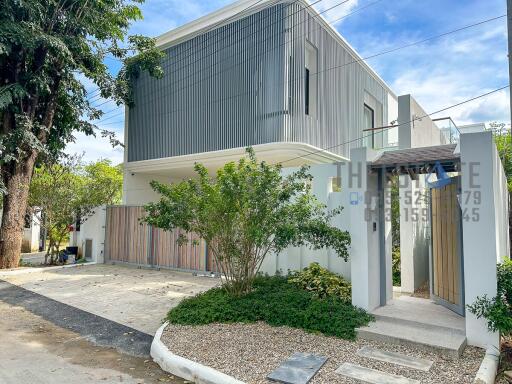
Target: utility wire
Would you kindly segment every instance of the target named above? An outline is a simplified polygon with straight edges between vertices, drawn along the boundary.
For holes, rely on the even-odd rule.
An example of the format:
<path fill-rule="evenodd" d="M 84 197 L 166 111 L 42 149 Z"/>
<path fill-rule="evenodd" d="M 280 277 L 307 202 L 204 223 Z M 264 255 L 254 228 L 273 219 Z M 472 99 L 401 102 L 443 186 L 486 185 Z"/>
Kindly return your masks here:
<path fill-rule="evenodd" d="M 342 68 L 346 66 L 359 63 L 364 61 L 370 59 L 387 54 L 416 45 L 455 33 L 505 17 L 507 15 L 500 15 L 502 16 L 495 17 L 481 21 L 440 34 L 428 37 L 428 38 L 419 40 L 412 43 L 408 43 L 394 48 L 386 50 L 352 61 L 339 65 L 321 70 L 314 73 L 310 73 L 310 77 L 321 74 L 324 74 L 330 71 Z M 245 92 L 211 101 L 211 103 L 216 103 L 236 98 L 242 96 L 250 94 L 252 92 Z M 193 109 L 202 108 L 204 106 L 198 106 L 196 107 L 190 107 L 180 108 L 157 114 L 158 116 L 171 114 L 172 113 L 186 109 Z M 296 79 L 286 80 L 281 84 L 281 83 L 276 84 L 276 86 L 284 86 L 286 83 L 295 82 L 299 80 L 304 79 L 305 75 L 301 75 L 294 78 Z M 125 112 L 120 112 L 104 119 L 99 120 L 97 124 L 107 121 L 117 116 L 123 115 Z M 145 99 L 149 101 L 138 105 L 140 107 L 145 106 L 152 101 L 147 99 L 149 95 L 145 95 Z M 191 84 L 186 87 L 178 89 L 175 93 L 192 86 L 196 84 Z"/>
<path fill-rule="evenodd" d="M 231 69 L 240 66 L 244 63 L 249 62 L 253 59 L 262 56 L 267 53 L 279 48 L 300 38 L 305 36 L 309 33 L 307 31 L 276 46 L 263 51 L 256 54 L 219 71 L 211 75 L 208 75 L 191 84 L 187 84 L 186 88 L 199 83 L 206 79 L 214 77 L 227 72 Z M 169 89 L 180 82 L 184 82 L 188 79 L 202 73 L 204 71 L 200 68 L 184 77 L 179 78 L 168 85 Z M 315 19 L 324 13 L 329 11 L 352 0 L 344 0 L 312 16 L 312 19 Z M 234 57 L 239 56 L 239 52 L 236 52 L 231 55 L 224 57 L 214 65 L 221 67 L 223 63 L 228 61 Z M 205 60 L 219 52 L 219 50 L 215 50 L 208 55 L 185 65 L 189 66 Z M 271 35 L 259 44 L 265 46 L 267 42 L 274 40 L 275 36 Z M 306 23 L 309 21 L 306 17 L 303 20 L 293 25 L 294 28 Z M 172 62 L 162 68 L 166 69 L 182 61 L 184 61 L 181 59 L 176 62 Z M 290 17 L 301 12 L 306 12 L 307 8 L 302 8 L 287 17 Z M 309 32 L 310 33 L 323 27 L 320 23 L 316 28 L 312 28 Z M 240 39 L 233 43 L 222 47 L 223 50 L 242 40 Z M 379 0 L 367 5 L 369 6 L 377 3 L 383 0 Z M 338 19 L 338 21 L 350 15 L 348 14 Z M 184 68 L 180 67 L 173 70 L 178 71 Z M 318 3 L 319 1 L 316 2 L 311 5 Z M 248 38 L 247 35 L 244 39 Z M 254 33 L 248 36 L 254 35 Z M 274 24 L 273 22 L 270 26 Z M 268 28 L 269 26 L 264 27 Z M 176 90 L 180 91 L 181 89 Z"/>
<path fill-rule="evenodd" d="M 402 123 L 392 126 L 386 126 L 373 128 L 373 131 L 381 129 L 379 133 L 392 129 L 397 128 L 403 125 L 412 123 L 417 120 L 437 114 L 457 107 L 479 99 L 483 98 L 500 91 L 509 88 L 509 85 L 507 85 L 479 95 L 455 104 L 448 106 L 427 114 L 423 115 Z M 317 150 L 308 154 L 287 159 L 288 160 L 281 161 L 275 164 L 282 164 L 310 156 L 328 151 L 335 148 L 356 142 L 372 136 L 371 134 L 354 139 L 350 140 Z M 124 122 L 121 121 L 117 123 Z"/>
<path fill-rule="evenodd" d="M 412 123 L 417 120 L 449 110 L 459 106 L 473 101 L 490 95 L 510 87 L 507 85 L 479 95 L 463 101 L 435 111 L 402 123 L 393 126 L 377 127 L 372 130 L 376 130 L 383 129 L 378 132 L 382 132 L 399 127 L 403 125 Z M 320 149 L 306 155 L 294 157 L 280 162 L 281 164 L 309 156 L 327 151 L 331 149 L 346 145 L 372 136 L 373 134 L 368 135 L 364 136 L 344 142 Z"/>
<path fill-rule="evenodd" d="M 377 0 L 364 6 L 357 8 L 353 11 L 339 18 L 335 19 L 329 22 L 333 25 L 348 17 L 365 9 L 375 5 L 384 0 Z M 311 17 L 315 18 L 333 9 L 352 0 L 344 0 L 314 15 Z M 291 17 L 300 12 L 302 12 L 323 0 L 318 0 L 310 5 L 295 12 L 289 15 L 282 19 L 283 20 Z M 184 57 L 180 58 L 178 61 L 174 61 L 168 65 L 164 66 L 163 69 L 168 69 L 172 65 L 176 65 L 190 57 L 191 55 Z M 201 57 L 200 59 L 186 65 L 194 64 L 199 61 L 205 60 L 209 57 L 213 56 L 219 50 L 211 52 L 207 57 Z M 254 22 L 245 26 L 240 30 L 237 31 L 238 34 L 241 30 L 248 28 L 256 23 Z M 262 30 L 264 28 L 260 28 L 251 34 L 249 37 Z M 188 51 L 194 51 L 194 55 L 198 52 L 193 50 L 197 47 L 191 47 Z M 235 56 L 235 54 L 223 59 L 222 61 L 225 61 L 230 58 Z M 200 72 L 200 70 L 186 77 L 188 78 Z M 202 51 L 208 45 L 203 41 L 203 46 Z M 271 6 L 276 5 L 280 0 L 278 0 L 271 4 Z M 222 48 L 225 49 L 230 46 L 236 43 L 236 41 L 231 44 Z M 95 93 L 100 90 L 97 88 L 91 92 Z M 290 5 L 295 3 L 299 0 L 294 0 Z M 279 20 L 269 25 L 276 24 Z M 271 35 L 268 40 L 274 38 Z M 303 23 L 308 20 L 304 20 L 299 24 Z M 184 80 L 182 77 L 178 82 Z M 277 9 L 272 12 L 277 13 Z M 265 19 L 270 17 L 268 14 Z M 321 28 L 323 26 L 319 26 L 317 29 Z M 295 39 L 291 39 L 289 42 L 293 41 Z M 260 19 L 257 23 L 261 23 Z M 268 29 L 268 26 L 263 27 Z M 204 31 L 203 34 L 208 32 Z M 243 38 L 246 39 L 247 35 Z M 264 54 L 264 52 L 260 54 Z M 222 22 L 225 23 L 225 21 Z"/>
<path fill-rule="evenodd" d="M 215 29 L 223 24 L 228 23 L 232 20 L 235 19 L 240 16 L 251 8 L 256 6 L 264 0 L 260 0 L 255 3 L 243 9 L 230 17 L 226 19 L 221 20 L 216 23 L 213 24 L 201 32 L 205 34 Z M 269 6 L 272 6 L 276 4 L 282 0 L 276 0 Z M 96 88 L 96 92 L 100 90 L 100 88 Z M 300 0 L 294 0 L 294 3 L 298 1 Z M 193 50 L 192 47 L 188 51 Z M 319 0 L 317 1 L 321 1 L 323 0 Z M 94 90 L 91 92 L 95 92 Z"/>

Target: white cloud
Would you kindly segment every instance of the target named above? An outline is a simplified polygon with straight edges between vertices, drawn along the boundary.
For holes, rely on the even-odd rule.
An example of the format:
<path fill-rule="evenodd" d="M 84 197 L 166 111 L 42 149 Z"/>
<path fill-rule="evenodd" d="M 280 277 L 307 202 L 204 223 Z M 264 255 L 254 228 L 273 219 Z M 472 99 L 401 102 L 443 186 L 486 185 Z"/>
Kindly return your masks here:
<path fill-rule="evenodd" d="M 504 86 L 508 84 L 508 68 L 506 52 L 506 21 L 502 19 L 442 38 L 436 39 L 370 60 L 370 64 L 383 76 L 397 94 L 411 94 L 427 112 L 432 112 Z M 437 116 L 451 116 L 459 126 L 467 123 L 496 121 L 509 121 L 508 92 L 505 90 L 449 110 Z M 412 36 L 394 35 L 383 33 L 377 37 L 364 34 L 360 38 L 367 42 L 362 56 L 369 55 L 419 40 L 444 31 L 437 31 L 428 35 L 416 33 Z"/>
<path fill-rule="evenodd" d="M 92 162 L 101 159 L 108 159 L 112 160 L 113 164 L 118 164 L 123 162 L 123 148 L 119 147 L 113 148 L 108 139 L 107 138 L 103 138 L 98 134 L 96 138 L 92 136 L 88 136 L 82 133 L 76 133 L 76 141 L 67 145 L 65 152 L 69 154 L 83 154 L 83 160 L 87 162 Z"/>
<path fill-rule="evenodd" d="M 335 21 L 351 12 L 355 8 L 356 8 L 360 0 L 349 0 L 341 4 L 339 0 L 323 0 L 313 6 L 318 12 L 325 12 L 321 15 L 329 22 Z"/>

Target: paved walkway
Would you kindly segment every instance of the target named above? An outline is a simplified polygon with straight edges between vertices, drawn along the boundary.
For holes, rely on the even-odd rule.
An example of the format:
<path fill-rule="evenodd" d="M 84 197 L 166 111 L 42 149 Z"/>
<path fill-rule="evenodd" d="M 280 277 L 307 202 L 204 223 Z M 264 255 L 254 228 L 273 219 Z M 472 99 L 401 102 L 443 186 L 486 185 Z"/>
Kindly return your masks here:
<path fill-rule="evenodd" d="M 209 289 L 220 282 L 218 278 L 196 277 L 189 273 L 176 272 L 165 270 L 159 271 L 101 264 L 32 272 L 13 275 L 0 275 L 0 279 L 58 301 L 127 326 L 151 335 L 155 333 L 170 308 L 177 305 L 182 299 Z"/>

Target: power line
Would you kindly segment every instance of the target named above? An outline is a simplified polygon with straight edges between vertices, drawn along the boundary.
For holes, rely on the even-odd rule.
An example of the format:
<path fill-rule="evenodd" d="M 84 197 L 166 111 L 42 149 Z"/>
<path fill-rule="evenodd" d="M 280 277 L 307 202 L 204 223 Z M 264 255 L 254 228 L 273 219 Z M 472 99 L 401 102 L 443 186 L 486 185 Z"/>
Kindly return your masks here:
<path fill-rule="evenodd" d="M 285 20 L 301 12 L 303 12 L 324 0 L 318 0 L 284 17 L 279 19 L 272 23 L 254 31 L 249 36 L 245 36 L 242 38 L 246 39 L 269 27 Z M 162 67 L 164 69 L 179 64 L 198 52 L 195 46 L 191 46 L 186 52 L 193 52 L 192 54 L 180 58 L 180 59 Z M 357 12 L 381 2 L 383 0 L 378 0 L 359 8 L 340 18 L 332 21 L 336 23 L 349 16 Z M 314 18 L 319 16 L 352 0 L 344 0 L 312 16 Z M 190 63 L 186 63 L 189 65 L 205 60 L 218 52 L 218 50 L 210 53 L 210 54 Z M 236 31 L 237 34 L 255 24 L 261 24 L 261 20 L 257 20 Z M 202 31 L 202 35 L 204 35 L 218 26 L 214 25 L 209 29 Z M 225 49 L 243 40 L 239 38 L 229 45 L 222 48 Z M 203 45 L 199 52 L 209 48 L 207 43 L 203 41 Z M 278 12 L 275 10 L 262 19 L 267 19 Z M 278 4 L 282 0 L 277 0 L 268 6 L 272 7 Z M 228 19 L 219 21 L 218 25 L 222 24 L 226 25 L 226 21 L 229 21 L 229 17 Z M 224 62 L 225 60 L 236 56 L 236 53 L 223 59 Z M 291 6 L 300 0 L 295 0 L 287 6 Z M 188 78 L 201 71 L 197 71 L 186 77 Z M 234 35 L 236 33 L 232 33 L 229 35 L 224 37 L 224 39 Z M 266 40 L 271 40 L 275 36 L 271 36 Z M 246 11 L 246 9 L 239 12 L 238 15 Z M 111 56 L 110 59 L 120 60 Z M 299 23 L 302 24 L 308 20 L 304 20 Z M 178 81 L 182 81 L 185 79 L 181 79 Z M 237 18 L 237 15 L 232 16 Z M 182 56 L 183 52 L 180 53 Z"/>
<path fill-rule="evenodd" d="M 505 89 L 509 87 L 509 85 L 504 86 L 477 96 L 471 98 L 463 101 L 421 116 L 415 118 L 411 120 L 393 126 L 377 127 L 372 130 L 378 130 L 382 128 L 380 132 L 384 132 L 391 129 L 399 127 L 403 125 L 412 123 L 416 120 L 431 116 L 448 110 L 470 102 L 487 96 Z M 318 150 L 303 156 L 299 156 L 292 158 L 279 162 L 281 164 L 309 156 L 327 151 L 331 149 L 335 148 L 361 140 L 372 136 L 373 134 L 368 135 L 364 136 L 341 143 L 337 144 L 324 148 Z"/>
<path fill-rule="evenodd" d="M 308 33 L 303 33 L 277 46 L 265 51 L 261 52 L 227 68 L 213 74 L 212 76 L 216 76 L 253 59 L 289 43 L 306 35 Z M 312 16 L 313 20 L 321 15 L 352 0 L 344 0 Z M 184 81 L 202 72 L 202 70 L 200 69 L 182 78 L 179 79 L 168 85 L 171 87 L 176 84 Z M 189 66 L 205 60 L 210 57 L 219 52 L 219 50 L 215 50 L 206 56 L 187 64 Z M 223 58 L 223 59 L 215 64 L 219 66 L 231 58 L 237 56 L 237 53 Z M 287 16 L 287 18 L 299 13 L 307 11 L 308 6 L 299 10 Z M 276 36 L 270 36 L 262 42 L 263 46 L 268 40 L 274 40 Z M 184 60 L 182 57 L 181 59 L 166 66 L 163 68 L 168 68 L 171 66 Z M 294 24 L 294 28 L 308 21 L 306 18 L 298 23 Z M 356 12 L 352 12 L 336 20 L 338 21 L 347 17 L 351 14 Z M 383 0 L 378 0 L 369 4 L 365 8 L 375 4 Z M 204 80 L 204 78 L 192 84 L 187 85 L 187 87 L 194 85 Z M 319 25 L 318 27 L 311 30 L 310 31 L 321 29 L 323 25 Z M 222 50 L 235 44 L 236 42 L 227 46 L 223 46 Z M 323 0 L 319 0 L 309 6 L 310 7 L 315 4 Z M 257 32 L 269 27 L 267 26 L 256 31 Z M 182 68 L 177 68 L 174 70 L 179 70 Z M 117 108 L 109 112 L 111 112 L 120 108 Z M 255 34 L 253 32 L 249 37 Z M 244 39 L 248 38 L 246 35 Z M 271 24 L 272 26 L 275 22 Z M 239 39 L 238 42 L 242 39 Z"/>
<path fill-rule="evenodd" d="M 313 76 L 326 73 L 330 71 L 342 68 L 346 66 L 359 63 L 364 61 L 370 59 L 387 54 L 432 40 L 437 38 L 444 37 L 450 34 L 456 33 L 473 27 L 505 17 L 505 15 L 491 18 L 468 25 L 443 33 L 429 37 L 425 39 L 422 39 L 412 43 L 408 43 L 394 48 L 386 50 L 349 62 L 322 70 L 315 73 L 310 73 L 310 76 Z M 211 103 L 217 103 L 223 101 L 227 101 L 242 96 L 250 94 L 252 92 L 244 92 L 235 95 L 211 101 Z M 194 109 L 201 108 L 201 106 L 196 107 L 190 107 L 180 108 L 165 112 L 158 113 L 158 116 L 163 115 L 167 115 L 185 109 Z M 280 83 L 276 84 L 276 86 L 283 86 L 287 83 L 294 82 L 304 78 L 305 74 L 297 77 L 295 79 L 285 80 L 282 84 Z M 124 112 L 122 112 L 111 116 L 106 119 L 102 119 L 98 123 L 106 121 L 116 116 L 124 115 Z M 175 91 L 174 93 L 177 93 L 198 83 L 192 83 Z M 138 107 L 148 105 L 151 101 L 149 100 Z M 145 95 L 145 99 L 147 99 L 149 95 Z"/>
<path fill-rule="evenodd" d="M 349 13 L 339 18 L 335 19 L 331 21 L 330 22 L 331 25 L 335 25 L 336 24 L 340 21 L 348 17 L 365 9 L 375 5 L 384 0 L 377 0 L 373 2 L 361 7 L 356 8 L 356 9 Z"/>
<path fill-rule="evenodd" d="M 379 3 L 384 0 L 377 0 L 358 8 L 353 11 L 341 17 L 331 21 L 333 25 L 346 18 L 354 14 Z M 313 19 L 333 9 L 352 0 L 344 0 L 312 16 Z M 303 8 L 302 8 L 295 12 L 286 16 L 282 20 L 289 18 L 300 12 L 304 12 L 309 8 L 323 0 L 319 0 Z M 187 64 L 190 65 L 205 60 L 219 51 L 215 50 L 205 57 L 200 57 L 202 58 Z M 171 86 L 187 79 L 201 72 L 200 69 L 184 78 L 181 78 L 169 86 Z M 173 65 L 182 62 L 192 55 L 181 58 L 177 61 L 163 67 L 166 69 Z M 305 33 L 285 42 L 277 47 L 273 48 L 274 49 L 286 44 L 307 34 Z M 242 63 L 251 59 L 264 54 L 272 50 L 270 49 L 245 60 Z M 215 76 L 241 64 L 241 63 L 238 63 L 218 73 L 213 75 Z M 225 58 L 218 63 L 219 64 L 235 56 L 236 56 L 236 53 Z M 260 28 L 252 33 L 249 37 L 264 29 Z M 105 113 L 107 114 L 121 108 L 122 106 L 118 107 Z M 247 28 L 256 23 L 254 22 L 243 27 L 242 30 Z M 294 25 L 295 27 L 308 21 L 304 20 L 299 23 Z M 236 41 L 231 44 L 222 48 L 224 49 L 235 44 Z M 271 6 L 275 5 L 281 0 L 276 0 Z M 265 40 L 271 40 L 275 36 L 271 36 Z M 320 24 L 315 30 L 323 28 Z M 191 47 L 188 51 L 193 51 L 195 47 Z M 279 20 L 270 24 L 271 25 L 276 24 Z M 295 0 L 290 5 L 295 3 L 299 0 Z M 265 19 L 269 18 L 271 16 L 267 15 Z M 207 46 L 207 45 L 203 43 L 203 48 Z M 225 24 L 225 20 L 221 22 Z M 274 14 L 277 12 L 274 9 Z M 263 27 L 268 29 L 268 26 Z M 118 116 L 123 113 L 115 115 Z M 247 35 L 243 38 L 246 39 Z M 95 90 L 98 91 L 99 87 Z M 208 31 L 204 31 L 203 34 Z M 260 19 L 259 23 L 261 23 Z M 195 83 L 191 85 L 197 84 Z"/>
<path fill-rule="evenodd" d="M 220 20 L 220 21 L 206 28 L 202 33 L 207 33 L 223 24 L 230 21 L 230 19 L 234 19 L 241 15 L 250 9 L 250 8 L 255 7 L 264 0 L 259 0 L 254 4 L 250 5 L 247 7 L 241 10 L 227 19 Z M 275 0 L 273 4 L 272 5 L 278 4 L 277 3 L 282 0 Z M 96 91 L 100 90 L 99 86 L 97 89 L 96 87 Z M 295 2 L 299 0 L 294 0 L 294 2 Z M 323 0 L 319 0 L 317 1 L 321 1 Z"/>
<path fill-rule="evenodd" d="M 258 24 L 262 26 L 251 33 L 250 34 L 239 39 L 236 39 L 230 44 L 221 48 L 224 49 L 230 47 L 243 40 L 246 40 L 260 32 L 288 19 L 302 12 L 306 11 L 324 0 L 317 0 L 309 5 L 283 17 L 278 19 L 267 25 L 261 25 L 263 20 L 268 19 L 277 13 L 278 9 L 270 11 L 270 7 L 269 10 L 268 15 L 260 20 L 256 20 L 250 24 L 246 25 L 234 32 L 223 36 L 224 40 L 238 34 L 253 25 Z M 201 48 L 198 51 L 195 46 L 192 46 L 187 50 L 193 52 L 190 55 L 182 57 L 176 61 L 172 61 L 170 64 L 163 67 L 165 69 L 183 62 L 191 56 L 201 52 L 208 48 L 207 44 L 203 43 Z M 353 0 L 343 0 L 320 12 L 316 15 L 314 17 L 327 12 L 344 4 Z M 214 49 L 210 54 L 190 63 L 186 63 L 185 65 L 189 65 L 207 59 L 219 51 Z M 287 6 L 291 6 L 300 0 L 295 0 Z M 271 5 L 275 7 L 280 0 Z M 275 36 L 270 36 L 269 39 L 275 38 Z M 234 55 L 228 56 L 233 57 Z"/>
<path fill-rule="evenodd" d="M 307 35 L 308 31 L 305 32 L 286 41 L 276 46 L 263 51 L 221 70 L 210 76 L 215 76 L 227 72 L 231 69 L 239 66 L 244 63 L 249 62 L 254 59 L 290 43 L 298 39 Z M 352 0 L 343 0 L 330 7 L 323 11 L 311 16 L 312 20 L 319 17 L 323 14 Z M 178 79 L 168 86 L 171 87 L 190 78 L 202 73 L 203 71 L 200 69 L 193 72 L 184 77 Z M 240 52 L 234 52 L 232 55 L 224 56 L 221 61 L 214 63 L 219 66 L 233 58 L 239 56 Z M 185 65 L 189 66 L 205 60 L 215 55 L 220 50 L 215 50 L 208 55 Z M 276 36 L 271 35 L 260 43 L 264 46 L 269 42 L 275 40 Z M 287 18 L 301 13 L 305 13 L 309 7 L 299 9 L 299 10 L 287 16 Z M 297 23 L 293 24 L 294 29 L 310 21 L 306 18 Z M 241 41 L 242 39 L 239 39 L 232 43 L 222 47 L 223 50 Z M 176 62 L 172 62 L 168 65 L 162 68 L 166 69 L 182 61 L 181 59 Z M 321 23 L 317 28 L 312 28 L 309 33 L 322 28 Z M 277 23 L 275 22 L 255 32 L 256 33 L 275 24 Z M 205 77 L 190 85 L 197 84 L 208 77 Z M 177 67 L 173 70 L 178 71 L 183 69 L 183 67 Z M 255 34 L 255 33 L 252 34 L 243 38 L 247 39 Z M 310 5 L 318 3 L 319 1 L 315 2 Z"/>

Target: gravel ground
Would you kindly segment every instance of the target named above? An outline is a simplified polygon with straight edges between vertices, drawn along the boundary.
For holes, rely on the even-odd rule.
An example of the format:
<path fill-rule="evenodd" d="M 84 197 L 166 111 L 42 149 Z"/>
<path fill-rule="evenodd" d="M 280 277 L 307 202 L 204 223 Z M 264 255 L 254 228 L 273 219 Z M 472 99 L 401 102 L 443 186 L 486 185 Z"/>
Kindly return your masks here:
<path fill-rule="evenodd" d="M 314 384 L 339 383 L 360 383 L 355 380 L 342 377 L 334 372 L 344 361 L 418 380 L 422 383 L 471 383 L 478 369 L 484 354 L 482 349 L 467 347 L 461 359 L 453 360 L 430 353 L 405 347 L 359 340 L 355 342 L 308 333 L 302 330 L 285 327 L 272 327 L 264 323 L 254 324 L 212 324 L 204 326 L 186 326 L 168 325 L 161 339 L 173 353 L 214 368 L 249 384 L 270 383 L 264 378 L 294 352 L 315 353 L 329 358 L 327 362 L 310 383 Z M 402 353 L 411 356 L 420 357 L 435 361 L 428 373 L 377 361 L 358 357 L 355 351 L 366 345 Z"/>

